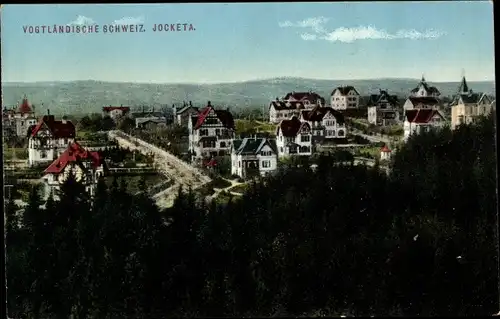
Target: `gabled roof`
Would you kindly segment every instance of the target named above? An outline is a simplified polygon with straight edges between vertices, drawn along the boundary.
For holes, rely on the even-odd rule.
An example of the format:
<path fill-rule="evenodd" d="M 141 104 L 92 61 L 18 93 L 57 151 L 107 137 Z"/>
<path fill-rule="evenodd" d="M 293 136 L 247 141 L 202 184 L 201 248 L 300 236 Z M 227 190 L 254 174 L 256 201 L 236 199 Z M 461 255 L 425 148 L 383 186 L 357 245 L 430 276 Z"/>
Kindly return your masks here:
<path fill-rule="evenodd" d="M 292 98 L 298 101 L 305 101 L 307 100 L 312 103 L 316 105 L 319 100 L 323 105 L 325 103 L 325 99 L 318 94 L 314 92 L 308 91 L 310 92 L 293 92 L 287 93 L 283 100 L 288 100 Z"/>
<path fill-rule="evenodd" d="M 379 94 L 374 94 L 370 95 L 370 98 L 367 104 L 367 106 L 377 106 L 381 101 L 385 99 L 391 106 L 397 106 L 398 104 L 398 99 L 397 95 L 389 95 L 387 91 L 385 90 L 380 90 Z"/>
<path fill-rule="evenodd" d="M 198 108 L 191 105 L 187 105 L 176 111 L 176 115 L 179 115 L 185 112 L 190 109 L 191 109 L 196 112 L 200 111 L 198 109 Z"/>
<path fill-rule="evenodd" d="M 28 113 L 32 113 L 32 110 L 29 103 L 27 98 L 25 97 L 22 101 L 18 108 L 18 113 L 24 114 Z"/>
<path fill-rule="evenodd" d="M 130 111 L 130 107 L 118 106 L 105 106 L 104 108 L 103 106 L 103 111 L 108 112 L 115 110 L 123 110 L 121 111 L 126 112 Z"/>
<path fill-rule="evenodd" d="M 423 76 L 421 80 L 419 83 L 416 88 L 415 88 L 410 92 L 415 93 L 419 91 L 422 86 L 424 89 L 427 93 L 440 95 L 440 93 L 438 89 L 436 87 L 428 85 L 424 77 Z"/>
<path fill-rule="evenodd" d="M 56 121 L 53 115 L 46 115 L 38 122 L 37 126 L 36 124 L 31 131 L 31 136 L 35 137 L 40 130 L 45 124 L 49 130 L 55 138 L 71 138 L 75 137 L 75 128 L 74 124 L 70 121 Z"/>
<path fill-rule="evenodd" d="M 53 162 L 49 166 L 44 172 L 46 174 L 58 174 L 62 172 L 68 164 L 73 163 L 81 163 L 81 161 L 92 161 L 92 167 L 96 168 L 103 164 L 103 161 L 98 152 L 91 152 L 84 149 L 81 145 L 76 142 L 72 142 L 64 152 Z"/>
<path fill-rule="evenodd" d="M 198 113 L 197 119 L 195 124 L 194 129 L 199 129 L 203 124 L 210 113 L 212 110 L 216 114 L 217 118 L 221 121 L 224 126 L 225 127 L 229 129 L 234 129 L 234 120 L 232 115 L 229 111 L 225 110 L 215 110 L 208 101 L 208 105 Z"/>
<path fill-rule="evenodd" d="M 439 100 L 435 97 L 429 97 L 431 96 L 427 97 L 410 97 L 408 98 L 411 102 L 414 107 L 419 106 L 417 105 L 430 106 L 435 106 L 439 104 Z"/>
<path fill-rule="evenodd" d="M 475 93 L 471 92 L 468 94 L 461 94 L 460 97 L 463 103 L 466 104 L 477 104 L 481 102 L 482 100 L 486 98 L 486 99 L 490 100 L 488 97 L 485 93 Z"/>
<path fill-rule="evenodd" d="M 148 122 L 159 123 L 165 123 L 166 119 L 165 117 L 143 117 L 139 118 L 135 118 L 137 126 L 138 125 L 143 124 Z"/>
<path fill-rule="evenodd" d="M 268 108 L 274 107 L 276 111 L 283 110 L 297 110 L 304 109 L 304 103 L 300 101 L 281 101 L 277 100 L 275 101 L 271 101 L 270 103 L 270 107 Z"/>
<path fill-rule="evenodd" d="M 341 95 L 346 95 L 352 90 L 354 90 L 358 96 L 359 94 L 359 92 L 352 86 L 339 86 L 332 91 L 331 95 L 335 95 L 333 94 L 338 90 L 340 91 Z"/>
<path fill-rule="evenodd" d="M 277 149 L 275 141 L 270 139 L 264 138 L 245 138 L 241 140 L 236 140 L 233 142 L 234 148 L 233 150 L 235 154 L 240 155 L 254 155 L 258 154 L 265 145 L 269 145 L 273 152 L 277 154 Z"/>
<path fill-rule="evenodd" d="M 278 126 L 277 130 L 281 130 L 283 136 L 288 137 L 295 137 L 303 126 L 307 126 L 310 130 L 310 125 L 306 122 L 302 122 L 295 116 L 288 120 L 282 120 Z"/>
<path fill-rule="evenodd" d="M 392 152 L 387 145 L 385 145 L 381 148 L 381 152 L 387 153 Z"/>
<path fill-rule="evenodd" d="M 330 113 L 331 114 L 332 114 L 339 123 L 344 123 L 344 117 L 342 113 L 333 109 L 334 108 L 328 107 L 322 107 L 316 106 L 314 109 L 310 110 L 303 110 L 302 113 L 304 120 L 313 122 L 317 122 L 322 121 L 326 114 Z"/>
<path fill-rule="evenodd" d="M 406 118 L 410 123 L 423 124 L 428 123 L 435 115 L 439 115 L 442 119 L 444 119 L 443 115 L 437 110 L 431 109 L 414 109 L 410 110 L 406 110 L 405 114 Z"/>

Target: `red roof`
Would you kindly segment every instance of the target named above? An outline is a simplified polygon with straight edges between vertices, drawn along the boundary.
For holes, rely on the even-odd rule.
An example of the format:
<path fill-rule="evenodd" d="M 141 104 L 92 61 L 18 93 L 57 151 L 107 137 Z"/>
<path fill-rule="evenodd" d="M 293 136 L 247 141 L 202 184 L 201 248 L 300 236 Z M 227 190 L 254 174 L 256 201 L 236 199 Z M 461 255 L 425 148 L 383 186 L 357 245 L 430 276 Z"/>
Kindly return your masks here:
<path fill-rule="evenodd" d="M 303 125 L 307 125 L 309 128 L 309 124 L 305 122 L 303 123 L 295 116 L 294 116 L 289 120 L 282 120 L 277 129 L 281 129 L 283 136 L 288 137 L 293 137 L 297 136 L 298 133 Z"/>
<path fill-rule="evenodd" d="M 53 115 L 45 115 L 38 123 L 31 132 L 31 136 L 36 136 L 36 135 L 42 127 L 45 124 L 51 132 L 55 138 L 71 138 L 75 137 L 75 128 L 74 124 L 70 121 L 56 121 Z"/>
<path fill-rule="evenodd" d="M 27 99 L 28 98 L 24 98 L 18 108 L 18 113 L 24 114 L 27 113 L 31 113 L 32 111 L 32 110 Z"/>
<path fill-rule="evenodd" d="M 381 152 L 383 152 L 387 153 L 392 152 L 388 147 L 389 146 L 385 145 L 381 148 Z"/>
<path fill-rule="evenodd" d="M 202 126 L 210 112 L 214 111 L 217 117 L 223 124 L 226 128 L 233 129 L 234 127 L 234 120 L 232 115 L 229 111 L 223 110 L 216 110 L 211 106 L 209 101 L 207 106 L 198 113 L 198 115 L 196 123 L 194 127 L 194 129 L 198 129 Z"/>
<path fill-rule="evenodd" d="M 130 109 L 130 107 L 116 106 L 105 106 L 104 108 L 103 106 L 103 111 L 108 112 L 115 110 L 121 110 L 125 112 L 128 112 Z"/>
<path fill-rule="evenodd" d="M 57 174 L 62 172 L 66 166 L 70 163 L 74 163 L 82 160 L 87 161 L 92 161 L 93 168 L 96 168 L 102 164 L 102 160 L 98 152 L 92 152 L 88 151 L 76 142 L 72 142 L 68 147 L 43 173 L 48 173 Z"/>
<path fill-rule="evenodd" d="M 423 124 L 427 123 L 437 114 L 441 117 L 440 113 L 436 110 L 430 109 L 413 109 L 411 110 L 407 110 L 405 114 L 408 121 L 408 122 L 413 123 Z"/>

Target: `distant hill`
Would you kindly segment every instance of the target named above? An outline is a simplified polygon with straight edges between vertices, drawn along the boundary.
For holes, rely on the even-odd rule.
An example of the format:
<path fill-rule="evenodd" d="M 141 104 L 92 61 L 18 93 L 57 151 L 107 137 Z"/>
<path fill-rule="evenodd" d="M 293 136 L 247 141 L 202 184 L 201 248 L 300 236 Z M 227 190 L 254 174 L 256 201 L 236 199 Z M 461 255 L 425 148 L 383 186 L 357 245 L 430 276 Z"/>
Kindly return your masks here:
<path fill-rule="evenodd" d="M 81 114 L 101 111 L 103 106 L 110 105 L 124 105 L 138 108 L 143 105 L 148 106 L 156 106 L 177 104 L 191 100 L 195 106 L 204 106 L 209 99 L 213 105 L 238 110 L 245 108 L 260 108 L 268 105 L 270 99 L 283 96 L 287 93 L 293 91 L 305 91 L 312 90 L 327 98 L 335 87 L 342 85 L 354 85 L 362 96 L 376 93 L 380 89 L 386 89 L 392 94 L 396 94 L 403 97 L 418 84 L 419 79 L 330 80 L 324 80 L 284 77 L 280 78 L 233 83 L 209 84 L 158 84 L 136 83 L 119 83 L 95 81 L 53 82 L 19 83 L 2 83 L 3 105 L 11 106 L 18 104 L 24 95 L 35 105 L 38 114 L 45 113 L 49 107 L 51 114 Z M 495 82 L 469 82 L 469 87 L 476 91 L 495 95 Z M 460 82 L 451 82 L 435 83 L 429 82 L 438 88 L 445 97 L 455 94 Z"/>

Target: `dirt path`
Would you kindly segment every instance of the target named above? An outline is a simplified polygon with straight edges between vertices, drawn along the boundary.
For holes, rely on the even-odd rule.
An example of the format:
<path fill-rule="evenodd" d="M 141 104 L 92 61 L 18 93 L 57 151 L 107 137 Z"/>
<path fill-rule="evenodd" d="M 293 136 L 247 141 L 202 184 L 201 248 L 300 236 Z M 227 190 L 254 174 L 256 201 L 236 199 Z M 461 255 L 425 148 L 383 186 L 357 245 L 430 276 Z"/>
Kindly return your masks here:
<path fill-rule="evenodd" d="M 169 187 L 159 192 L 153 196 L 160 208 L 171 207 L 178 191 L 179 187 L 196 189 L 211 181 L 211 179 L 199 170 L 184 162 L 168 152 L 157 147 L 142 140 L 129 135 L 121 131 L 116 130 L 108 132 L 109 138 L 115 140 L 122 147 L 138 151 L 145 155 L 153 154 L 155 166 L 165 177 L 172 180 L 173 184 Z"/>

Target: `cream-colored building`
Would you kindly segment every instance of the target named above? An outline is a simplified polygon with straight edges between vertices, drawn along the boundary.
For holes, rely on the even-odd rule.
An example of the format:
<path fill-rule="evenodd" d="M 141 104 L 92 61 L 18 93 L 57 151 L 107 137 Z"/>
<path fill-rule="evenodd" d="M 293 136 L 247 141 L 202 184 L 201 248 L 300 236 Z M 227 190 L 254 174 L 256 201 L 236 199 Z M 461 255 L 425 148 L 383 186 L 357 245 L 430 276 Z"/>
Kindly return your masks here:
<path fill-rule="evenodd" d="M 492 99 L 484 93 L 476 93 L 468 88 L 465 77 L 463 77 L 458 93 L 455 97 L 451 104 L 451 129 L 454 129 L 462 124 L 469 124 L 475 122 L 480 116 L 488 116 L 492 110 L 494 105 Z"/>

